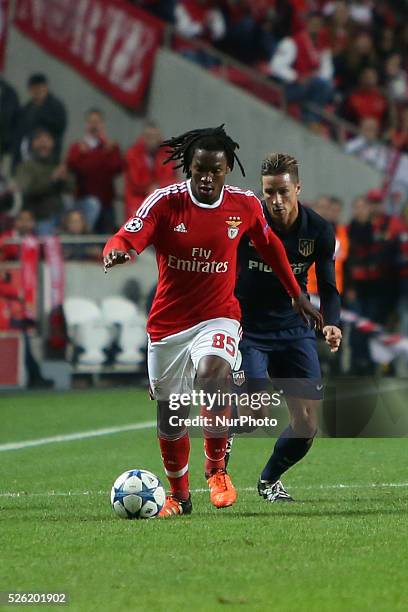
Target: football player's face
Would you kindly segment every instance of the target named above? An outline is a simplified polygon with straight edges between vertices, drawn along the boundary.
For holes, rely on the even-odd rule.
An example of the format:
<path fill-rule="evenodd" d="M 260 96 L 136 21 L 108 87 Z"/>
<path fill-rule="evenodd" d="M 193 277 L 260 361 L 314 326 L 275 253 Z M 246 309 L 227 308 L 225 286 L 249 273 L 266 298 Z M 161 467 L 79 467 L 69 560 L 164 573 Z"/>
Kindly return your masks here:
<path fill-rule="evenodd" d="M 266 203 L 269 213 L 276 224 L 282 226 L 290 226 L 296 218 L 298 213 L 298 208 L 297 197 L 300 190 L 300 185 L 293 182 L 289 173 L 272 176 L 262 176 L 262 187 L 263 197 Z"/>
<path fill-rule="evenodd" d="M 229 170 L 227 160 L 224 151 L 208 151 L 204 149 L 196 149 L 191 164 L 191 188 L 194 195 L 200 202 L 207 204 L 213 204 L 218 200 L 225 182 L 225 177 Z"/>

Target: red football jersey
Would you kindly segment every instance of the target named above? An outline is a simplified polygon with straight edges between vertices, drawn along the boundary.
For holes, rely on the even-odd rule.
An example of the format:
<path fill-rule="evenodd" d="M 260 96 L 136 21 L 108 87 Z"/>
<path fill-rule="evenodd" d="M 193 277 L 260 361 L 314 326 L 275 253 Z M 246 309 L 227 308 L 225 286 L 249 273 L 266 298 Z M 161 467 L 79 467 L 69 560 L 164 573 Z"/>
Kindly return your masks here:
<path fill-rule="evenodd" d="M 239 304 L 234 294 L 236 275 L 237 249 L 241 237 L 247 232 L 262 257 L 275 271 L 291 296 L 295 297 L 300 294 L 300 288 L 293 274 L 282 243 L 269 227 L 264 216 L 260 200 L 250 191 L 245 191 L 233 186 L 225 186 L 218 201 L 211 205 L 199 202 L 191 192 L 190 180 L 154 191 L 141 205 L 133 218 L 129 219 L 113 238 L 105 245 L 104 256 L 114 249 L 125 251 L 133 249 L 139 254 L 150 244 L 155 246 L 159 275 L 158 286 L 146 328 L 153 342 L 165 337 L 189 328 L 203 321 L 220 317 L 231 318 L 239 321 L 241 316 Z"/>

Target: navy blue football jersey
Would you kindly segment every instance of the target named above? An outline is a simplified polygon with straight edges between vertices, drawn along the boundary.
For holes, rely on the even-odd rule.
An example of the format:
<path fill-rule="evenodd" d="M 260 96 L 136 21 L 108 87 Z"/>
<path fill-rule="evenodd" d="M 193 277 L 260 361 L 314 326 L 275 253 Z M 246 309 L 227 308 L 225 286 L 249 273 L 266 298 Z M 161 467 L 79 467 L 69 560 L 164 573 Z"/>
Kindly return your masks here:
<path fill-rule="evenodd" d="M 335 237 L 332 225 L 311 209 L 303 206 L 299 202 L 299 213 L 295 222 L 288 231 L 279 231 L 274 225 L 265 203 L 263 202 L 264 213 L 268 222 L 283 243 L 294 274 L 303 291 L 306 293 L 308 269 L 316 262 L 316 274 L 323 316 L 325 325 L 338 325 L 340 316 L 340 298 L 336 287 L 334 263 Z M 293 309 L 291 299 L 273 271 L 261 258 L 247 235 L 244 235 L 239 245 L 237 282 L 235 291 L 241 305 L 243 330 L 253 334 L 261 334 L 301 326 L 307 327 L 302 319 Z"/>

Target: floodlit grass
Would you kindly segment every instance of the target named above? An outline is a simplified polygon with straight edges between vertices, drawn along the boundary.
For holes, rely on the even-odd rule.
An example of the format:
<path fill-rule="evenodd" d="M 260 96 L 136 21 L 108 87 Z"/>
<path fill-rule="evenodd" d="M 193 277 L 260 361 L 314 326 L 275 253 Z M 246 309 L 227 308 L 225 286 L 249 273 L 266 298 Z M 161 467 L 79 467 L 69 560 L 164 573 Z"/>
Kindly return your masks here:
<path fill-rule="evenodd" d="M 255 494 L 256 480 L 274 441 L 268 439 L 240 439 L 236 441 L 229 469 L 240 495 L 234 507 L 218 511 L 210 505 L 203 475 L 202 441 L 192 440 L 191 475 L 194 508 L 192 516 L 164 520 L 128 521 L 117 519 L 110 509 L 109 493 L 112 482 L 124 469 L 140 467 L 150 470 L 165 481 L 154 428 L 0 452 L 0 501 L 2 570 L 0 574 L 0 591 L 66 591 L 70 597 L 70 610 L 202 610 L 227 609 L 288 611 L 390 611 L 407 609 L 408 486 L 383 486 L 408 483 L 407 439 L 318 439 L 308 457 L 283 479 L 297 503 L 269 505 Z M 12 396 L 0 398 L 1 429 L 0 444 L 152 420 L 155 414 L 154 404 L 147 400 L 144 392 L 108 391 L 101 392 Z"/>

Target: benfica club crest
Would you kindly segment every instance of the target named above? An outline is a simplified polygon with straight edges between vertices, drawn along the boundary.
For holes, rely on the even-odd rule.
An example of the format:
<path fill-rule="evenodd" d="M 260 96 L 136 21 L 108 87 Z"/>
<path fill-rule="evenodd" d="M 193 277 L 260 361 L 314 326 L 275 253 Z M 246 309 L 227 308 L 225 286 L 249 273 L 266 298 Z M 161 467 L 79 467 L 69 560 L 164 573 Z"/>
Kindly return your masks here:
<path fill-rule="evenodd" d="M 231 240 L 232 239 L 236 238 L 239 232 L 239 226 L 242 222 L 239 216 L 230 216 L 226 222 L 227 226 L 228 226 L 227 231 L 228 236 Z"/>
<path fill-rule="evenodd" d="M 314 240 L 312 239 L 299 239 L 299 245 L 298 249 L 301 254 L 306 257 L 311 255 L 313 253 L 314 249 Z"/>

